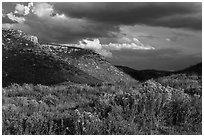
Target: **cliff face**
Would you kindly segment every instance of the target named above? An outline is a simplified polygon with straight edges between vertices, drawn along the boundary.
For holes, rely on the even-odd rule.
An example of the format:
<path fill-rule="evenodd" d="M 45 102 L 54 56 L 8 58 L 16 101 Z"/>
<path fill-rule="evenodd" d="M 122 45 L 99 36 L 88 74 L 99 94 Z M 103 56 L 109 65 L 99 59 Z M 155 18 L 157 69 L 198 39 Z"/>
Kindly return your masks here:
<path fill-rule="evenodd" d="M 70 47 L 65 47 L 63 46 L 50 44 L 44 45 L 39 44 L 37 37 L 23 33 L 22 31 L 17 30 L 3 29 L 2 34 L 2 47 L 3 55 L 2 59 L 3 77 L 3 86 L 6 86 L 12 83 L 20 83 L 18 84 L 26 83 L 43 84 L 48 85 L 61 83 L 66 82 L 70 82 L 86 84 L 93 85 L 99 85 L 103 83 L 109 83 L 113 84 L 118 83 L 137 82 L 131 78 L 127 75 L 120 71 L 115 67 L 108 62 L 100 55 L 90 50 L 80 48 Z"/>

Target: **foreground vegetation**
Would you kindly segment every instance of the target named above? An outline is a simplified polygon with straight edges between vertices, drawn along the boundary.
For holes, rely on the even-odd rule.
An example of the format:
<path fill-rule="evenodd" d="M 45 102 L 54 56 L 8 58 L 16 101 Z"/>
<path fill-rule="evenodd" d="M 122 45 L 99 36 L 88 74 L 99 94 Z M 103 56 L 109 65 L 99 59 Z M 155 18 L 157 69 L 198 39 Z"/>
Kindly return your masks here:
<path fill-rule="evenodd" d="M 173 82 L 174 76 L 160 78 L 157 82 L 154 80 L 149 80 L 143 83 L 136 85 L 125 85 L 121 86 L 117 85 L 104 85 L 97 87 L 93 87 L 86 85 L 69 83 L 60 85 L 48 86 L 41 85 L 23 84 L 24 85 L 13 84 L 3 89 L 2 94 L 3 95 L 2 118 L 3 126 L 2 133 L 7 135 L 10 134 L 38 134 L 36 135 L 44 134 L 48 135 L 55 134 L 76 134 L 80 135 L 95 134 L 107 134 L 112 135 L 123 134 L 202 134 L 202 92 L 200 92 L 201 84 L 193 77 L 195 81 L 190 77 L 186 76 L 189 81 L 188 85 L 194 85 L 191 93 L 190 87 L 180 86 L 177 89 L 177 84 L 181 84 L 181 80 L 179 82 L 179 74 L 176 81 Z M 184 78 L 186 77 L 180 77 L 180 79 Z"/>

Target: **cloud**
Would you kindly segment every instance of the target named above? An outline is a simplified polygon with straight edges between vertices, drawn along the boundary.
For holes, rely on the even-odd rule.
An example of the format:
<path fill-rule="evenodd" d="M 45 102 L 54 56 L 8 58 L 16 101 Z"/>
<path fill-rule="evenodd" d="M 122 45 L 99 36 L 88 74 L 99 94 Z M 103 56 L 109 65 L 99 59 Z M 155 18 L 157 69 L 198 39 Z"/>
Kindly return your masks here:
<path fill-rule="evenodd" d="M 9 29 L 13 28 L 13 24 L 8 23 L 4 23 L 3 25 L 2 23 L 2 28 L 6 28 Z"/>
<path fill-rule="evenodd" d="M 26 19 L 25 20 L 24 16 L 29 14 L 32 7 L 33 7 L 33 3 L 32 2 L 27 4 L 29 5 L 27 6 L 22 5 L 24 4 L 17 4 L 15 5 L 15 9 L 14 13 L 13 11 L 8 13 L 3 13 L 2 16 L 2 23 L 8 23 L 6 24 L 11 23 L 9 24 L 18 23 L 23 23 Z M 5 12 L 4 9 L 2 10 Z M 3 26 L 5 26 L 4 24 Z M 12 26 L 11 24 L 10 26 Z"/>
<path fill-rule="evenodd" d="M 14 15 L 13 12 L 11 12 L 7 14 L 7 17 L 14 22 L 22 23 L 26 20 L 25 19 L 24 17 L 19 17 Z"/>
<path fill-rule="evenodd" d="M 172 38 L 166 38 L 165 40 L 169 42 L 173 41 L 170 39 Z"/>
<path fill-rule="evenodd" d="M 28 3 L 28 6 L 26 6 L 22 5 L 24 4 L 16 4 L 14 13 L 17 14 L 21 15 L 25 15 L 29 14 L 31 9 L 33 6 L 33 2 Z"/>
<path fill-rule="evenodd" d="M 37 15 L 39 17 L 47 16 L 51 16 L 54 12 L 54 10 L 52 5 L 47 3 L 35 3 L 35 5 L 33 9 L 33 13 Z"/>
<path fill-rule="evenodd" d="M 61 45 L 67 46 L 71 46 L 83 48 L 87 49 L 91 49 L 102 55 L 106 57 L 112 57 L 112 55 L 111 51 L 116 51 L 125 49 L 132 50 L 154 50 L 155 48 L 151 46 L 142 44 L 138 39 L 134 38 L 133 41 L 135 42 L 129 43 L 124 43 L 120 44 L 116 43 L 102 44 L 101 44 L 99 39 L 87 40 L 89 39 L 84 39 L 80 41 L 79 40 L 79 44 L 63 44 Z"/>
<path fill-rule="evenodd" d="M 23 16 L 30 14 L 28 13 L 32 13 L 38 16 L 38 17 L 42 17 L 47 16 L 47 17 L 51 16 L 54 12 L 53 5 L 47 3 L 41 2 L 43 3 L 35 3 L 31 2 L 27 4 L 29 5 L 28 6 L 21 4 L 16 4 L 14 13 L 16 14 L 23 15 L 25 15 Z"/>
<path fill-rule="evenodd" d="M 195 64 L 199 62 L 202 62 L 202 60 L 201 56 L 194 56 L 197 54 L 182 54 L 181 50 L 174 49 L 168 48 L 170 49 L 164 49 L 148 50 L 144 50 L 140 51 L 136 50 L 128 50 L 112 51 L 113 56 L 114 55 L 111 59 L 111 62 L 116 65 L 122 65 L 131 67 L 139 70 L 148 69 L 168 70 L 177 70 L 182 69 L 189 66 L 191 64 Z M 202 52 L 201 54 L 198 55 L 202 55 Z"/>
<path fill-rule="evenodd" d="M 5 23 L 9 24 L 18 23 L 17 21 L 13 20 L 10 19 L 7 15 L 3 14 L 2 15 L 2 24 L 6 24 Z"/>
<path fill-rule="evenodd" d="M 161 37 L 148 34 L 141 34 L 137 37 L 143 38 L 154 39 L 160 39 Z"/>
<path fill-rule="evenodd" d="M 201 3 L 192 2 L 188 3 L 186 2 L 174 3 L 170 2 L 160 3 L 156 2 L 152 3 L 141 2 L 127 3 L 69 3 L 19 3 L 3 2 L 2 5 L 2 23 L 3 21 L 2 27 L 17 29 L 19 29 L 29 34 L 38 36 L 40 43 L 71 43 L 80 47 L 87 48 L 94 50 L 100 54 L 112 58 L 107 58 L 114 62 L 114 59 L 124 65 L 143 68 L 174 68 L 186 61 L 186 64 L 191 61 L 191 63 L 199 59 L 200 60 L 202 56 L 202 14 L 201 12 L 202 8 Z M 190 58 L 191 54 L 198 55 L 197 59 Z M 172 40 L 169 43 L 167 39 Z"/>
<path fill-rule="evenodd" d="M 28 13 L 32 13 L 38 16 L 38 17 L 49 16 L 53 14 L 54 12 L 53 6 L 50 4 L 42 2 L 44 3 L 35 3 L 31 2 L 27 4 L 29 5 L 28 6 L 21 4 L 16 4 L 14 13 L 16 14 L 23 15 L 25 15 L 23 16 L 30 14 Z"/>
<path fill-rule="evenodd" d="M 68 43 L 72 42 L 77 43 L 80 39 L 91 38 L 105 37 L 109 37 L 109 32 L 112 31 L 116 31 L 120 30 L 116 27 L 111 26 L 107 24 L 107 25 L 91 22 L 87 20 L 82 19 L 78 19 L 67 17 L 62 14 L 57 14 L 53 16 L 48 16 L 40 17 L 33 15 L 27 17 L 25 22 L 24 23 L 30 27 L 33 33 L 41 38 L 42 42 L 53 42 Z"/>
<path fill-rule="evenodd" d="M 87 40 L 89 39 L 84 39 L 78 42 L 80 43 L 77 44 L 62 44 L 60 45 L 66 46 L 77 47 L 87 49 L 91 49 L 98 53 L 99 54 L 106 57 L 112 57 L 112 53 L 110 51 L 103 48 L 104 45 L 101 44 L 99 39 Z"/>
<path fill-rule="evenodd" d="M 145 2 L 137 3 L 138 2 L 132 3 L 46 3 L 42 3 L 28 3 L 14 4 L 15 11 L 10 14 L 9 20 L 8 19 L 3 18 L 4 22 L 8 24 L 10 19 L 11 21 L 15 21 L 24 24 L 18 24 L 12 25 L 14 28 L 23 30 L 27 33 L 30 33 L 34 35 L 38 35 L 41 42 L 46 42 L 77 43 L 79 40 L 89 38 L 100 38 L 98 39 L 106 38 L 112 41 L 109 42 L 130 43 L 129 37 L 118 37 L 121 30 L 119 29 L 126 23 L 128 27 L 134 24 L 142 24 L 156 26 L 181 27 L 199 29 L 200 22 L 198 13 L 200 13 L 200 3 L 143 3 Z M 187 20 L 187 16 L 191 17 L 187 22 L 186 19 L 184 24 L 182 20 L 177 20 L 180 18 L 182 19 L 184 15 Z M 192 20 L 195 18 L 194 23 Z M 195 13 L 197 16 L 194 17 Z M 198 24 L 195 26 L 196 22 Z"/>
<path fill-rule="evenodd" d="M 114 50 L 128 49 L 137 50 L 154 50 L 155 48 L 149 45 L 145 45 L 138 40 L 137 38 L 133 38 L 132 42 L 133 41 L 134 42 L 128 43 L 121 43 L 123 44 L 117 43 L 113 43 L 107 44 L 103 46 L 105 49 Z"/>
<path fill-rule="evenodd" d="M 96 49 L 97 50 L 98 49 L 102 49 L 102 45 L 100 43 L 99 39 L 93 39 L 93 41 L 85 39 L 81 41 L 79 41 L 79 47 L 85 48 Z"/>
<path fill-rule="evenodd" d="M 176 28 L 188 28 L 197 30 L 201 30 L 202 22 L 202 3 L 196 2 L 153 2 L 155 3 L 147 2 L 142 2 L 124 3 L 116 2 L 101 3 L 95 2 L 97 3 L 52 3 L 57 11 L 65 14 L 68 16 L 75 18 L 84 18 L 100 22 L 107 23 L 115 25 L 129 25 L 142 24 L 154 26 L 160 26 Z"/>
<path fill-rule="evenodd" d="M 15 29 L 19 29 L 27 33 L 33 34 L 38 36 L 40 42 L 50 42 L 67 43 L 72 42 L 77 43 L 79 40 L 89 38 L 112 37 L 110 32 L 115 32 L 119 31 L 119 27 L 111 25 L 79 18 L 74 18 L 67 16 L 66 15 L 62 13 L 58 13 L 54 8 L 52 4 L 46 3 L 33 3 L 33 5 L 29 6 L 29 3 L 28 4 L 24 4 L 24 7 L 22 6 L 15 6 L 19 13 L 24 14 L 19 17 L 18 17 L 12 12 L 10 12 L 10 17 L 13 21 L 15 20 L 20 23 L 11 26 Z M 25 13 L 25 7 L 30 7 L 29 14 Z M 20 19 L 24 19 L 21 22 Z M 19 14 L 15 13 L 18 15 L 21 15 Z"/>
<path fill-rule="evenodd" d="M 14 13 L 22 15 L 26 14 L 24 13 L 25 11 L 24 5 L 18 4 L 17 4 L 15 8 L 15 9 Z"/>
<path fill-rule="evenodd" d="M 174 28 L 186 28 L 194 30 L 202 30 L 202 15 L 200 12 L 199 14 L 195 14 L 179 15 L 174 15 L 165 17 L 157 18 L 159 19 L 152 20 L 151 25 L 154 26 L 160 26 Z"/>

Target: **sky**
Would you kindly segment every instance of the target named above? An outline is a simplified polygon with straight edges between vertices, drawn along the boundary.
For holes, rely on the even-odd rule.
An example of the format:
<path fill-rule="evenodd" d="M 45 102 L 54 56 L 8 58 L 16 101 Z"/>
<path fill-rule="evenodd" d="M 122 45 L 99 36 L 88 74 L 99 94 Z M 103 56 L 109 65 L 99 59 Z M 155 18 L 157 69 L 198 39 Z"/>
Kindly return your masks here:
<path fill-rule="evenodd" d="M 26 33 L 37 36 L 40 43 L 59 43 L 65 45 L 91 49 L 104 56 L 107 60 L 116 65 L 127 66 L 138 70 L 147 69 L 170 70 L 179 70 L 202 61 L 202 2 L 127 2 L 129 3 L 121 2 L 84 2 L 80 3 L 60 2 L 53 3 L 47 2 L 30 3 L 22 2 L 2 2 L 2 27 L 22 30 Z"/>

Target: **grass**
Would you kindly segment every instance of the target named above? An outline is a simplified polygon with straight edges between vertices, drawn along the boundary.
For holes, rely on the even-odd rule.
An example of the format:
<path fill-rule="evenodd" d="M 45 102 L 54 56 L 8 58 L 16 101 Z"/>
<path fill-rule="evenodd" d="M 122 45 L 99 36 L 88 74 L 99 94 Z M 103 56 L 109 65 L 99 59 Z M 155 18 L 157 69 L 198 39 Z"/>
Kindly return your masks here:
<path fill-rule="evenodd" d="M 193 94 L 193 95 L 185 93 L 183 89 L 179 89 L 173 88 L 167 85 L 165 86 L 153 80 L 151 80 L 135 85 L 129 86 L 113 85 L 105 85 L 98 87 L 91 87 L 87 85 L 79 84 L 73 84 L 49 86 L 26 84 L 20 85 L 16 84 L 3 88 L 2 95 L 3 93 L 2 120 L 3 124 L 2 133 L 6 135 L 23 134 L 50 135 L 54 134 L 95 135 L 123 135 L 140 134 L 144 135 L 165 134 L 202 134 L 202 95 Z"/>

